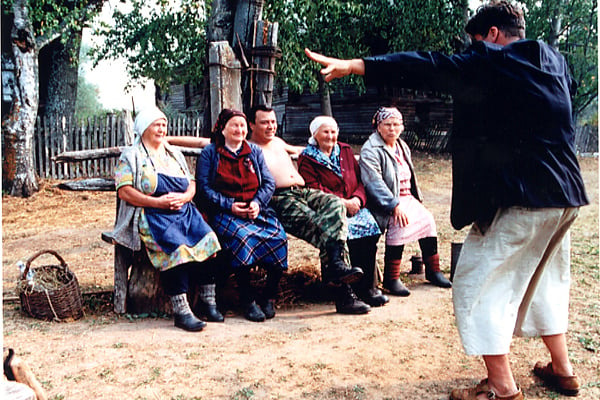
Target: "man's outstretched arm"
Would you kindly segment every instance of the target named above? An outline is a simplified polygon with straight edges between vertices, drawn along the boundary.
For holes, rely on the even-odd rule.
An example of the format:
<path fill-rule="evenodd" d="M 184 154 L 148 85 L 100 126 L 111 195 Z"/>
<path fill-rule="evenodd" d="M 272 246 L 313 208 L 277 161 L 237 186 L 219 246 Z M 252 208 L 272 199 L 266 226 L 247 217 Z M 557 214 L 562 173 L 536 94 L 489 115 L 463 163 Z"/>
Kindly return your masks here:
<path fill-rule="evenodd" d="M 340 78 L 351 74 L 364 75 L 365 71 L 365 65 L 363 59 L 352 59 L 346 60 L 329 57 L 310 51 L 309 49 L 305 49 L 305 54 L 312 60 L 326 67 L 320 71 L 326 82 L 328 82 L 336 78 Z"/>

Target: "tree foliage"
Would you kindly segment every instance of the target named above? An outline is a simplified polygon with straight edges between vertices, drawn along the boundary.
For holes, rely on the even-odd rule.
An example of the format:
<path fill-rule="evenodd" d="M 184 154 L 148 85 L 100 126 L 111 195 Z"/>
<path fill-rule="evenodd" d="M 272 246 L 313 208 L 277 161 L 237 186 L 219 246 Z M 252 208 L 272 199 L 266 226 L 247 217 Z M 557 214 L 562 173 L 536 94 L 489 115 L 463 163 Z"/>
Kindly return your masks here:
<path fill-rule="evenodd" d="M 67 31 L 80 31 L 99 11 L 104 0 L 68 0 L 64 1 L 48 0 L 26 1 L 29 16 L 34 36 L 40 45 L 40 48 L 56 38 L 60 38 L 64 44 L 70 39 L 67 35 L 61 35 Z M 2 0 L 2 8 L 4 13 L 11 14 L 13 5 L 16 0 Z M 3 27 L 3 34 L 7 31 Z"/>
<path fill-rule="evenodd" d="M 160 89 L 167 90 L 171 82 L 182 83 L 197 82 L 201 80 L 205 66 L 206 39 L 205 28 L 207 7 L 203 0 L 181 0 L 177 2 L 162 0 L 145 1 L 141 0 L 130 0 L 130 10 L 126 11 L 116 8 L 113 13 L 114 25 L 101 24 L 95 33 L 104 39 L 104 44 L 92 50 L 92 57 L 97 61 L 125 57 L 127 61 L 127 70 L 134 83 L 146 78 L 153 79 Z"/>
<path fill-rule="evenodd" d="M 308 89 L 313 92 L 319 88 L 318 66 L 308 61 L 303 52 L 304 47 L 340 58 L 352 58 L 405 50 L 434 50 L 452 53 L 461 51 L 464 44 L 464 26 L 468 13 L 469 0 L 272 0 L 264 2 L 264 19 L 279 23 L 278 42 L 284 57 L 276 64 L 278 80 L 296 93 Z M 162 89 L 168 88 L 169 82 L 200 82 L 206 63 L 206 16 L 211 2 L 202 0 L 152 1 L 130 0 L 131 10 L 127 12 L 116 10 L 114 14 L 115 27 L 104 27 L 98 31 L 106 40 L 104 45 L 95 52 L 97 59 L 127 56 L 129 74 L 136 80 L 144 78 L 154 79 Z M 550 40 L 553 17 L 561 18 L 562 26 L 557 38 L 560 50 L 565 55 L 581 88 L 574 104 L 576 110 L 581 110 L 597 96 L 597 53 L 596 0 L 565 0 L 549 1 L 523 0 L 528 10 L 526 14 L 528 37 Z M 334 85 L 353 84 L 362 90 L 363 80 L 354 76 L 335 81 Z"/>
<path fill-rule="evenodd" d="M 341 58 L 354 58 L 394 51 L 425 49 L 454 52 L 461 43 L 462 29 L 464 25 L 464 14 L 468 6 L 467 0 L 284 0 L 272 0 L 265 5 L 266 19 L 278 22 L 280 27 L 279 43 L 283 53 L 283 61 L 277 64 L 280 80 L 294 91 L 299 92 L 306 88 L 315 91 L 318 87 L 316 72 L 319 68 L 314 64 L 308 62 L 303 52 L 305 47 L 318 52 Z M 341 85 L 350 83 L 362 87 L 362 80 L 355 77 L 348 77 L 336 83 Z"/>
<path fill-rule="evenodd" d="M 598 43 L 597 20 L 597 0 L 563 0 L 551 2 L 547 1 L 524 0 L 528 12 L 526 12 L 527 36 L 533 39 L 539 39 L 557 46 L 558 50 L 565 56 L 573 77 L 578 82 L 578 91 L 573 102 L 573 107 L 575 114 L 579 114 L 597 99 L 598 93 Z"/>

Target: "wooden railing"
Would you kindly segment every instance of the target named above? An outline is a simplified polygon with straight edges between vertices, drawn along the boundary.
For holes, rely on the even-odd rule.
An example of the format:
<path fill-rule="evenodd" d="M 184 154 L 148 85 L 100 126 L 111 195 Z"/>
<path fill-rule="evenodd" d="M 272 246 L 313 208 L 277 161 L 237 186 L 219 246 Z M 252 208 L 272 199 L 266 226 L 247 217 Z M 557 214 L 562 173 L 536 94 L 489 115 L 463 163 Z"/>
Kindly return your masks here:
<path fill-rule="evenodd" d="M 71 117 L 60 117 L 38 118 L 34 140 L 34 163 L 38 176 L 42 178 L 65 179 L 113 177 L 119 151 L 108 151 L 127 145 L 126 134 L 132 125 L 129 114 L 111 114 L 104 117 L 96 117 L 78 121 Z M 405 132 L 403 137 L 414 150 L 436 153 L 448 151 L 447 146 L 451 132 L 430 128 L 426 133 Z M 185 135 L 200 136 L 202 131 L 202 116 L 199 114 L 195 116 L 183 115 L 169 119 L 168 134 L 178 136 Z M 575 141 L 578 154 L 598 153 L 598 136 L 596 127 L 577 127 Z M 107 152 L 104 156 L 80 161 L 56 162 L 56 156 L 68 152 L 75 152 L 94 149 L 96 153 Z"/>
<path fill-rule="evenodd" d="M 40 178 L 63 179 L 106 177 L 112 177 L 119 152 L 108 152 L 105 156 L 94 159 L 78 161 L 57 163 L 54 158 L 61 153 L 116 148 L 127 145 L 126 135 L 132 124 L 129 114 L 110 114 L 104 117 L 96 117 L 83 120 L 77 120 L 71 117 L 56 117 L 38 118 L 34 138 L 34 163 L 36 172 Z M 193 116 L 183 115 L 169 118 L 168 135 L 185 135 L 200 136 L 202 129 L 202 115 Z"/>

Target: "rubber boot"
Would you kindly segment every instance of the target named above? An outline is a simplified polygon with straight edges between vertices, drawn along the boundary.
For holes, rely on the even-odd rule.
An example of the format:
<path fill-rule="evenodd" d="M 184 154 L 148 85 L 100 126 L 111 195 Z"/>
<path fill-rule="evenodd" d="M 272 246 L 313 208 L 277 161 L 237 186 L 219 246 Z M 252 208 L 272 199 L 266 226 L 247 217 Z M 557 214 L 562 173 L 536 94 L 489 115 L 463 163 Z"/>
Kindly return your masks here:
<path fill-rule="evenodd" d="M 206 284 L 200 285 L 199 292 L 199 300 L 197 306 L 197 314 L 201 315 L 205 317 L 207 321 L 212 322 L 224 322 L 224 317 L 219 311 L 217 307 L 216 298 L 216 284 L 212 283 L 210 284 Z"/>
<path fill-rule="evenodd" d="M 264 300 L 260 303 L 260 307 L 264 314 L 266 319 L 272 319 L 276 314 L 275 305 L 277 296 L 279 291 L 279 284 L 283 274 L 283 271 L 280 266 L 271 266 L 265 269 L 267 270 L 266 284 L 264 292 Z"/>
<path fill-rule="evenodd" d="M 351 286 L 360 299 L 372 307 L 379 307 L 384 305 L 389 302 L 389 298 L 378 289 L 376 274 L 376 263 L 377 243 L 380 235 L 351 240 L 348 242 L 350 253 L 350 258 L 353 265 L 360 266 L 363 270 L 363 275 L 362 280 Z"/>
<path fill-rule="evenodd" d="M 401 258 L 396 260 L 385 260 L 384 271 L 384 276 L 383 287 L 388 290 L 390 294 L 403 297 L 406 297 L 410 295 L 410 291 L 409 291 L 400 280 Z"/>
<path fill-rule="evenodd" d="M 351 284 L 360 280 L 363 274 L 362 268 L 348 266 L 343 260 L 344 242 L 340 241 L 333 241 L 328 244 L 326 250 L 327 250 L 328 262 L 327 269 L 325 272 L 324 281 L 327 285 L 338 286 L 341 284 Z"/>
<path fill-rule="evenodd" d="M 336 301 L 335 299 L 336 311 L 337 313 L 346 314 L 355 314 L 355 315 L 368 313 L 371 309 L 369 305 L 358 299 L 356 295 L 348 284 L 342 284 L 340 287 L 336 288 Z"/>
<path fill-rule="evenodd" d="M 432 284 L 439 287 L 444 288 L 452 288 L 452 283 L 444 277 L 440 269 L 439 264 L 439 254 L 435 254 L 428 257 L 424 257 L 423 261 L 425 265 L 425 275 L 426 279 Z"/>
<path fill-rule="evenodd" d="M 174 323 L 176 327 L 192 332 L 201 331 L 206 325 L 206 323 L 197 318 L 192 312 L 187 299 L 187 295 L 184 293 L 176 295 L 170 297 L 174 313 Z"/>

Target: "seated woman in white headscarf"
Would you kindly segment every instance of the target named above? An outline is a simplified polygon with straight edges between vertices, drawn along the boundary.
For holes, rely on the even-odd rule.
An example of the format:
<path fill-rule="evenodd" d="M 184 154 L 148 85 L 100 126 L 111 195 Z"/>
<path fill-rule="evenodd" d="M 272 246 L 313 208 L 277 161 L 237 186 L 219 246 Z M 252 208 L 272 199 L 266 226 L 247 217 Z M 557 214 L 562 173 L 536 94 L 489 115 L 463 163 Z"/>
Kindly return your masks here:
<path fill-rule="evenodd" d="M 360 171 L 358 163 L 350 145 L 337 141 L 339 132 L 338 125 L 334 118 L 327 116 L 318 116 L 311 122 L 309 127 L 311 135 L 307 146 L 298 158 L 298 169 L 305 181 L 306 186 L 334 194 L 341 198 L 347 210 L 348 224 L 348 242 L 351 264 L 362 269 L 364 274 L 360 281 L 354 285 L 354 290 L 359 298 L 371 306 L 381 306 L 390 301 L 378 288 L 376 269 L 376 261 L 377 245 L 381 232 L 375 219 L 366 207 L 367 201 L 365 190 L 360 178 Z"/>
<path fill-rule="evenodd" d="M 206 324 L 195 315 L 190 308 L 187 297 L 188 290 L 193 283 L 202 282 L 201 293 L 204 301 L 212 303 L 215 311 L 213 272 L 209 261 L 221 248 L 215 234 L 191 201 L 195 194 L 195 185 L 184 156 L 166 142 L 167 128 L 167 117 L 156 106 L 140 111 L 135 120 L 134 128 L 137 135 L 133 144 L 123 151 L 115 171 L 115 181 L 120 202 L 116 224 L 111 236 L 118 243 L 132 250 L 140 250 L 143 243 L 152 265 L 160 271 L 161 283 L 166 294 L 170 296 L 173 307 L 175 326 L 190 331 L 201 331 Z"/>
<path fill-rule="evenodd" d="M 361 149 L 359 165 L 369 200 L 369 208 L 377 220 L 382 231 L 386 233 L 386 246 L 384 258 L 384 278 L 383 287 L 393 295 L 408 296 L 410 293 L 400 280 L 400 269 L 403 250 L 406 243 L 418 241 L 420 246 L 425 267 L 426 279 L 434 285 L 445 288 L 450 288 L 451 284 L 440 272 L 435 219 L 422 203 L 422 198 L 417 182 L 408 145 L 399 136 L 404 131 L 403 118 L 399 110 L 393 107 L 380 107 L 375 114 L 372 121 L 374 131 L 369 137 Z"/>

